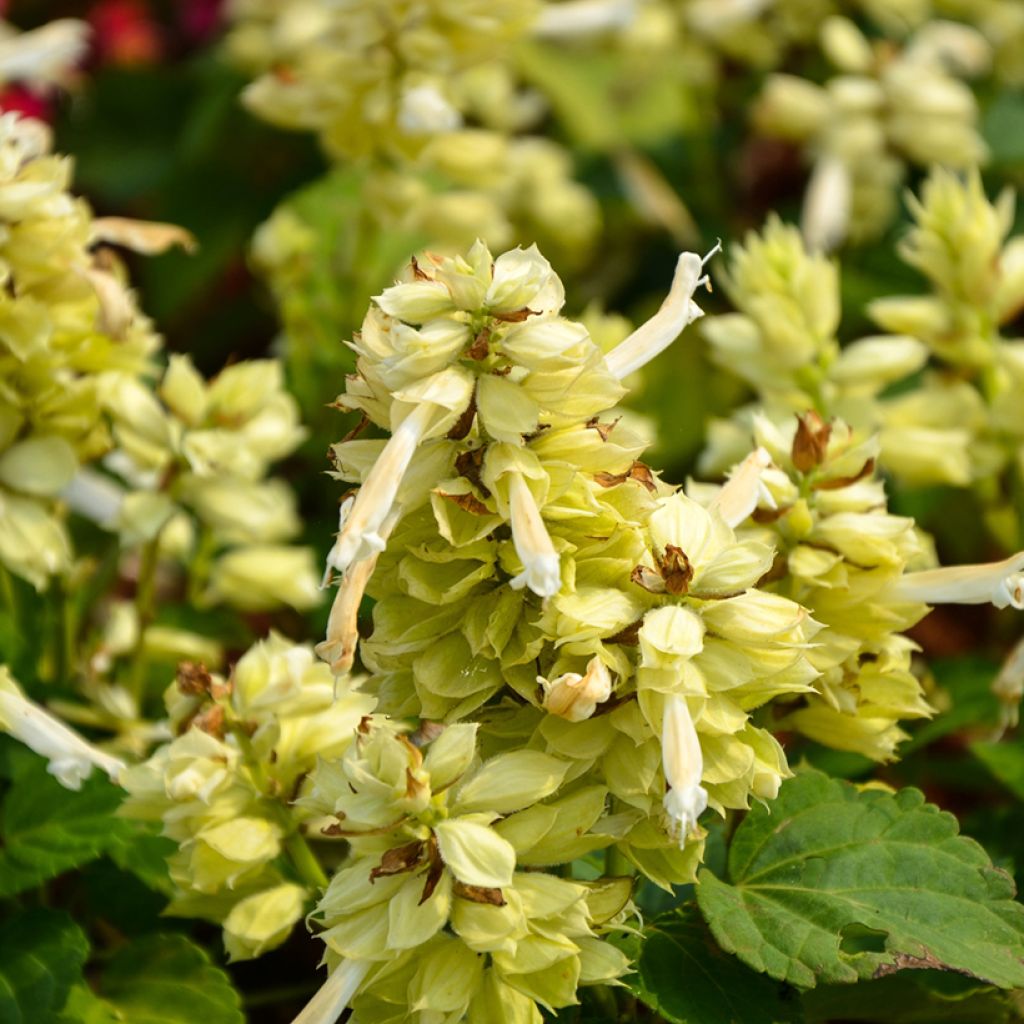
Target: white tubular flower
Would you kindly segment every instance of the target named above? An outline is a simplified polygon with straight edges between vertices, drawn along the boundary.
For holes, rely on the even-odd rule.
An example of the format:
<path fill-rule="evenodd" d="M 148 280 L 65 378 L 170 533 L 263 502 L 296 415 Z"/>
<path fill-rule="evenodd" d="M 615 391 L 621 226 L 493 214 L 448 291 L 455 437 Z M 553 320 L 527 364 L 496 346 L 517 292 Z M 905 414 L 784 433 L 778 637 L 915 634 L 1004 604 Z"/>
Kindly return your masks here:
<path fill-rule="evenodd" d="M 86 22 L 76 19 L 59 19 L 34 30 L 22 33 L 13 33 L 0 40 L 0 79 L 6 82 L 22 81 L 35 86 L 59 84 L 86 54 L 91 30 Z"/>
<path fill-rule="evenodd" d="M 574 722 L 584 721 L 593 715 L 598 704 L 603 703 L 610 698 L 612 691 L 612 680 L 608 667 L 596 655 L 588 662 L 585 674 L 571 672 L 563 674 L 550 681 L 538 675 L 538 682 L 545 691 L 543 706 L 546 711 Z"/>
<path fill-rule="evenodd" d="M 845 241 L 849 227 L 852 198 L 852 183 L 850 173 L 844 161 L 834 156 L 823 156 L 816 161 L 805 195 L 801 217 L 801 230 L 808 248 L 813 251 L 831 252 Z"/>
<path fill-rule="evenodd" d="M 326 981 L 307 1004 L 294 1019 L 292 1024 L 334 1024 L 345 1010 L 371 967 L 371 962 L 365 961 L 344 960 L 328 977 Z"/>
<path fill-rule="evenodd" d="M 729 527 L 736 528 L 752 514 L 761 501 L 774 510 L 777 506 L 775 499 L 762 480 L 762 474 L 773 462 L 766 448 L 758 447 L 739 464 L 708 508 L 717 510 Z"/>
<path fill-rule="evenodd" d="M 60 497 L 66 502 L 72 511 L 106 528 L 111 528 L 116 524 L 126 495 L 125 489 L 115 481 L 87 467 L 80 468 L 60 493 Z"/>
<path fill-rule="evenodd" d="M 458 110 L 454 108 L 434 84 L 422 84 L 407 89 L 403 92 L 397 117 L 397 123 L 402 132 L 411 136 L 431 135 L 454 131 L 462 126 L 462 118 Z"/>
<path fill-rule="evenodd" d="M 702 285 L 710 287 L 709 278 L 702 273 L 703 267 L 712 256 L 721 250 L 720 242 L 702 258 L 691 252 L 684 252 L 679 256 L 671 288 L 659 311 L 625 339 L 605 357 L 608 368 L 615 377 L 620 380 L 640 368 L 667 348 L 688 324 L 705 314 L 693 300 L 694 291 Z"/>
<path fill-rule="evenodd" d="M 509 472 L 509 498 L 510 520 L 515 550 L 523 565 L 523 572 L 510 581 L 511 588 L 518 590 L 527 587 L 540 597 L 547 598 L 557 594 L 561 586 L 559 557 L 544 524 L 538 507 L 521 473 Z"/>
<path fill-rule="evenodd" d="M 566 0 L 557 4 L 546 3 L 533 27 L 533 35 L 542 38 L 575 38 L 625 28 L 634 21 L 637 11 L 637 0 Z"/>
<path fill-rule="evenodd" d="M 664 807 L 672 823 L 672 833 L 682 847 L 696 827 L 699 816 L 707 808 L 708 794 L 700 784 L 703 773 L 703 758 L 697 734 L 685 698 L 674 694 L 667 697 L 662 729 L 662 753 L 665 778 L 670 787 L 664 798 Z"/>
<path fill-rule="evenodd" d="M 1010 606 L 1024 611 L 1024 552 L 1020 552 L 1005 560 L 993 563 L 949 567 L 906 574 L 893 584 L 889 595 L 898 600 L 932 604 L 991 604 L 1000 609 Z"/>
<path fill-rule="evenodd" d="M 325 640 L 315 646 L 315 652 L 319 658 L 327 663 L 336 677 L 348 674 L 352 667 L 358 643 L 358 613 L 367 585 L 375 570 L 378 556 L 375 554 L 350 566 L 343 577 L 330 611 Z M 380 529 L 379 534 L 385 544 L 401 514 L 400 507 L 395 505 Z"/>
<path fill-rule="evenodd" d="M 96 748 L 63 723 L 23 695 L 5 667 L 0 667 L 0 728 L 49 761 L 48 770 L 66 788 L 78 791 L 94 767 L 98 767 L 117 783 L 126 766 L 122 761 Z"/>
<path fill-rule="evenodd" d="M 1015 728 L 1019 723 L 1019 707 L 1024 690 L 1024 638 L 1016 644 L 992 685 L 992 692 L 999 699 L 1001 708 L 1000 723 L 997 738 L 1008 728 Z"/>
<path fill-rule="evenodd" d="M 327 579 L 331 569 L 344 573 L 350 565 L 380 553 L 386 546 L 380 530 L 390 513 L 403 478 L 416 451 L 435 415 L 436 407 L 427 402 L 415 408 L 394 431 L 363 483 L 346 515 L 343 505 L 343 520 L 335 543 L 327 558 Z"/>

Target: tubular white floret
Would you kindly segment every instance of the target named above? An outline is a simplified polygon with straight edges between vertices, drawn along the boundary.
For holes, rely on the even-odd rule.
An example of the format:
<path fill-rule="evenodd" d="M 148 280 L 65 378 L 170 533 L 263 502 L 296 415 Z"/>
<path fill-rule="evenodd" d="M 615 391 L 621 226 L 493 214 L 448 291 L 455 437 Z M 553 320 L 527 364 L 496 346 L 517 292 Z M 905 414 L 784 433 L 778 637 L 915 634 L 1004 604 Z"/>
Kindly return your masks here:
<path fill-rule="evenodd" d="M 416 136 L 438 134 L 457 130 L 462 124 L 462 118 L 458 110 L 453 107 L 438 88 L 432 84 L 423 84 L 407 89 L 402 95 L 397 120 L 398 125 L 403 133 Z"/>
<path fill-rule="evenodd" d="M 771 455 L 762 447 L 758 447 L 739 464 L 711 503 L 709 509 L 717 509 L 726 523 L 732 528 L 736 528 L 748 518 L 762 501 L 770 508 L 778 507 L 774 497 L 763 482 L 762 473 L 772 465 Z"/>
<path fill-rule="evenodd" d="M 60 493 L 60 497 L 66 502 L 72 511 L 104 527 L 110 527 L 116 522 L 125 498 L 125 489 L 112 479 L 87 467 L 78 470 L 74 476 Z"/>
<path fill-rule="evenodd" d="M 387 442 L 359 490 L 341 525 L 336 541 L 328 556 L 325 579 L 329 579 L 331 568 L 344 573 L 351 565 L 380 553 L 386 547 L 381 532 L 382 525 L 388 517 L 407 469 L 433 418 L 434 406 L 425 403 L 416 407 L 400 424 Z"/>
<path fill-rule="evenodd" d="M 657 313 L 633 332 L 605 357 L 608 368 L 619 381 L 649 362 L 668 347 L 688 324 L 705 314 L 693 300 L 693 295 L 699 286 L 710 287 L 709 277 L 701 272 L 711 257 L 721 250 L 721 241 L 702 258 L 691 252 L 684 252 L 679 256 L 671 288 Z"/>
<path fill-rule="evenodd" d="M 312 998 L 294 1019 L 292 1024 L 334 1024 L 348 1006 L 372 965 L 370 961 L 345 960 L 330 974 L 325 982 Z"/>
<path fill-rule="evenodd" d="M 358 642 L 358 613 L 367 585 L 375 570 L 378 556 L 376 554 L 350 566 L 343 576 L 330 611 L 325 639 L 314 647 L 316 655 L 327 663 L 336 677 L 348 674 L 352 667 Z M 401 507 L 396 505 L 380 528 L 379 534 L 385 543 L 401 515 Z"/>
<path fill-rule="evenodd" d="M 625 28 L 632 23 L 637 13 L 637 0 L 565 0 L 556 4 L 546 3 L 533 27 L 533 35 L 542 38 L 573 38 Z"/>
<path fill-rule="evenodd" d="M 0 727 L 48 761 L 48 771 L 66 788 L 78 791 L 94 767 L 98 767 L 117 783 L 125 767 L 121 760 L 98 749 L 38 705 L 22 695 L 16 687 L 3 685 L 4 681 L 0 676 Z"/>
<path fill-rule="evenodd" d="M 1010 606 L 1024 611 L 1024 552 L 1020 552 L 1000 562 L 942 568 L 906 574 L 893 584 L 889 594 L 899 600 L 922 602 L 928 604 L 991 604 L 1000 609 Z"/>
<path fill-rule="evenodd" d="M 542 598 L 554 596 L 561 589 L 560 562 L 533 496 L 521 474 L 512 471 L 509 475 L 509 498 L 510 520 L 515 550 L 523 565 L 523 572 L 511 580 L 510 584 L 513 589 L 528 588 Z"/>
<path fill-rule="evenodd" d="M 849 228 L 852 198 L 852 183 L 849 170 L 845 162 L 838 157 L 826 155 L 816 161 L 805 195 L 801 218 L 801 230 L 808 249 L 826 253 L 831 252 L 845 241 Z"/>
<path fill-rule="evenodd" d="M 698 737 L 685 698 L 677 695 L 668 695 L 666 702 L 662 731 L 662 751 L 664 774 L 670 788 L 663 799 L 664 807 L 671 821 L 671 832 L 682 847 L 696 827 L 699 816 L 707 808 L 708 794 L 700 784 L 703 773 L 703 759 Z"/>

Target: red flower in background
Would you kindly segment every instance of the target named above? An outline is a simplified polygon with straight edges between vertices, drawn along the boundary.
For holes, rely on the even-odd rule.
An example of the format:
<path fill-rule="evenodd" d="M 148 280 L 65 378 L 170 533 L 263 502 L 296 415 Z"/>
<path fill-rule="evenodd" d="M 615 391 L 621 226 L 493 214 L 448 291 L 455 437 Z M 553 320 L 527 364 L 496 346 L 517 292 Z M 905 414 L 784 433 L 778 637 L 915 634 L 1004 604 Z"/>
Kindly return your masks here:
<path fill-rule="evenodd" d="M 178 0 L 179 23 L 182 34 L 191 43 L 201 43 L 207 41 L 221 29 L 224 0 Z"/>
<path fill-rule="evenodd" d="M 11 85 L 0 91 L 0 111 L 5 113 L 14 112 L 49 123 L 52 119 L 53 113 L 53 106 L 48 96 L 19 85 Z"/>
<path fill-rule="evenodd" d="M 88 20 L 94 31 L 93 41 L 96 58 L 100 64 L 132 65 L 154 63 L 162 58 L 164 47 L 161 30 L 145 0 L 101 0 L 93 6 L 88 15 Z"/>

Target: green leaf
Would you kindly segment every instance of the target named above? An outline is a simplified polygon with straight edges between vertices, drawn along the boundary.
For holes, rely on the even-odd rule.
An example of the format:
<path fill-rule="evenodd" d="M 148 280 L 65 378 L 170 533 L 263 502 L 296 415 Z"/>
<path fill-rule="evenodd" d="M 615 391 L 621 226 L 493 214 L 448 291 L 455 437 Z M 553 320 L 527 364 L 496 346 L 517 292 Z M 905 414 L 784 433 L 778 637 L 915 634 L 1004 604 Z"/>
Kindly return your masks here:
<path fill-rule="evenodd" d="M 698 878 L 697 901 L 719 944 L 755 969 L 804 988 L 822 982 L 847 983 L 911 967 L 957 971 L 1002 987 L 1024 986 L 1024 907 L 1014 901 L 1015 887 L 1006 873 L 994 867 L 980 845 L 960 835 L 954 817 L 927 803 L 918 790 L 905 789 L 894 795 L 877 790 L 858 791 L 854 786 L 809 770 L 784 784 L 776 801 L 751 811 L 736 832 L 728 855 L 729 884 L 704 870 Z"/>
<path fill-rule="evenodd" d="M 977 742 L 971 745 L 971 751 L 999 781 L 1020 799 L 1024 801 L 1024 750 L 1020 745 L 1008 743 Z"/>
<path fill-rule="evenodd" d="M 776 1024 L 794 1020 L 797 1007 L 786 999 L 787 992 L 777 982 L 751 971 L 737 959 L 724 953 L 712 940 L 693 905 L 677 912 L 659 917 L 645 932 L 645 939 L 637 965 L 638 976 L 626 980 L 640 998 L 671 1024 Z"/>
<path fill-rule="evenodd" d="M 92 998 L 77 992 L 72 1002 L 78 1016 L 66 1016 L 66 1024 L 107 1024 L 108 1020 L 139 1024 L 244 1024 L 240 999 L 225 972 L 213 965 L 205 952 L 180 934 L 162 934 L 140 937 L 117 952 L 102 975 Z"/>
<path fill-rule="evenodd" d="M 45 771 L 45 763 L 38 759 L 31 769 L 19 773 L 10 788 L 0 810 L 0 834 L 4 842 L 0 854 L 0 897 L 10 896 L 48 880 L 63 872 L 82 865 L 129 841 L 135 833 L 132 823 L 113 817 L 123 793 L 105 778 L 94 774 L 78 792 L 67 790 Z"/>
<path fill-rule="evenodd" d="M 803 1005 L 807 1024 L 826 1024 L 835 1020 L 868 1022 L 875 1024 L 1004 1024 L 1018 1019 L 1007 995 L 999 990 L 957 974 L 922 970 L 907 971 L 851 985 L 822 985 L 804 994 Z"/>
<path fill-rule="evenodd" d="M 9 918 L 0 925 L 0 1024 L 51 1024 L 65 1003 L 72 985 L 81 978 L 81 971 L 88 954 L 88 941 L 83 933 L 65 913 L 43 909 L 36 909 Z"/>

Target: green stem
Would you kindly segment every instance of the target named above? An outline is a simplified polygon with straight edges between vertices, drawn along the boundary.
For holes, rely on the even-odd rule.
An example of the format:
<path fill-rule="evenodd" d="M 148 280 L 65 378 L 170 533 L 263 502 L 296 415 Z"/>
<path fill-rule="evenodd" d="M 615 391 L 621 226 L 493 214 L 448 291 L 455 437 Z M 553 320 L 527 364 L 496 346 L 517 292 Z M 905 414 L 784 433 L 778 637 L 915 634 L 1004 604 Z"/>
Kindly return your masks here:
<path fill-rule="evenodd" d="M 20 604 L 11 573 L 4 566 L 0 565 L 0 589 L 3 593 L 4 601 L 9 609 L 16 631 L 20 625 Z"/>
<path fill-rule="evenodd" d="M 605 876 L 610 877 L 622 877 L 635 875 L 636 871 L 634 866 L 616 845 L 607 848 L 605 852 Z"/>
<path fill-rule="evenodd" d="M 144 650 L 145 632 L 154 615 L 154 600 L 157 568 L 159 559 L 160 532 L 143 546 L 140 559 L 140 565 L 134 604 L 138 626 L 138 634 L 132 652 L 129 679 L 129 689 L 135 699 L 141 714 L 145 691 L 146 678 Z"/>
<path fill-rule="evenodd" d="M 285 848 L 301 879 L 314 888 L 323 889 L 327 887 L 329 881 L 324 871 L 305 838 L 299 832 L 294 832 L 285 839 Z"/>

